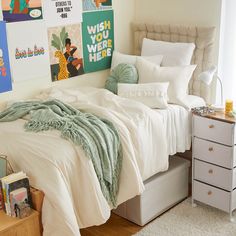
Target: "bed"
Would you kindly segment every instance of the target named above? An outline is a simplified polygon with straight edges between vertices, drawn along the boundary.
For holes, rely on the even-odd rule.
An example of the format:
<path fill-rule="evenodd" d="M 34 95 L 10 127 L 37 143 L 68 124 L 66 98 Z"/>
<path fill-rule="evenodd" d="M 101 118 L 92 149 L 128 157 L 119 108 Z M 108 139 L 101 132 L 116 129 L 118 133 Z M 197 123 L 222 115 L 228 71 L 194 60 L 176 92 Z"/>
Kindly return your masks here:
<path fill-rule="evenodd" d="M 90 226 L 103 224 L 109 219 L 111 210 L 102 193 L 91 162 L 85 156 L 80 147 L 74 146 L 71 142 L 62 139 L 57 131 L 37 133 L 25 133 L 23 126 L 26 120 L 20 119 L 14 122 L 0 123 L 0 152 L 7 155 L 15 170 L 24 170 L 30 178 L 32 186 L 42 190 L 45 194 L 43 209 L 43 217 L 44 235 L 80 235 L 79 229 Z M 88 88 L 70 89 L 58 89 L 54 88 L 41 94 L 40 99 L 54 98 L 70 104 L 77 108 L 97 115 L 113 122 L 119 131 L 124 152 L 124 159 L 121 173 L 120 186 L 117 205 L 143 193 L 145 188 L 143 181 L 147 181 L 157 173 L 167 171 L 169 163 L 169 156 L 189 149 L 191 142 L 191 119 L 190 112 L 180 106 L 172 105 L 165 111 L 152 110 L 141 104 L 118 97 L 103 89 Z M 202 85 L 196 80 L 198 73 L 208 68 L 212 63 L 212 52 L 214 33 L 214 28 L 182 27 L 177 27 L 154 25 L 143 25 L 135 25 L 135 53 L 140 54 L 141 41 L 144 37 L 168 41 L 194 42 L 197 48 L 194 53 L 193 60 L 198 66 L 189 86 L 190 94 L 200 96 L 209 102 L 211 98 L 211 89 Z M 151 143 L 153 148 L 148 148 Z"/>

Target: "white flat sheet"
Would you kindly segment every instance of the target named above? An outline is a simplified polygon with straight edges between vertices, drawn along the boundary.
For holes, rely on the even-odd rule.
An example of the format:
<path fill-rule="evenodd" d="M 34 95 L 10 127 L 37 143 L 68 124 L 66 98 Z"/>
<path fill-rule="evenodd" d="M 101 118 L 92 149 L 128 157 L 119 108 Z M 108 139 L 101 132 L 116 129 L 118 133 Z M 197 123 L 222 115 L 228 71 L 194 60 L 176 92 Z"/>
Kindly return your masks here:
<path fill-rule="evenodd" d="M 178 105 L 169 104 L 167 109 L 164 110 L 156 109 L 154 111 L 161 115 L 163 121 L 167 142 L 167 151 L 169 155 L 173 155 L 177 153 L 178 152 L 185 152 L 185 151 L 190 149 L 191 145 L 191 111 L 187 110 L 184 108 Z"/>
<path fill-rule="evenodd" d="M 45 200 L 43 206 L 43 215 L 44 235 L 56 236 L 65 236 L 79 235 L 79 228 L 87 227 L 104 223 L 110 216 L 110 208 L 102 194 L 94 169 L 90 160 L 86 157 L 81 149 L 70 142 L 60 138 L 60 133 L 56 131 L 33 133 L 25 132 L 23 128 L 25 121 L 21 119 L 14 122 L 4 123 L 0 123 L 0 153 L 8 155 L 10 161 L 16 171 L 24 170 L 30 178 L 31 185 L 44 191 L 45 195 Z M 123 148 L 124 158 L 121 174 L 118 198 L 118 204 L 119 204 L 143 192 L 144 188 L 143 181 L 158 172 L 167 170 L 168 166 L 168 154 L 167 150 L 166 133 L 163 123 L 163 116 L 141 104 L 126 99 L 120 98 L 105 90 L 101 89 L 84 88 L 76 90 L 62 90 L 54 89 L 47 93 L 43 94 L 43 98 L 56 98 L 71 104 L 76 107 L 108 119 L 112 121 L 119 131 Z"/>

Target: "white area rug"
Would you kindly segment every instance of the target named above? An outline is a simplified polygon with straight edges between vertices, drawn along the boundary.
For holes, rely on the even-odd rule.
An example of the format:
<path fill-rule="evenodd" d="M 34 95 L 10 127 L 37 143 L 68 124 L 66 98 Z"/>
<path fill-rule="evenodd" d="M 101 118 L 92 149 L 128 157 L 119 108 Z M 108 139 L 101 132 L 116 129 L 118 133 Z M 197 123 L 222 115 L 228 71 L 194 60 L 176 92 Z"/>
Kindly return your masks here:
<path fill-rule="evenodd" d="M 229 216 L 228 214 L 214 208 L 209 207 L 205 205 L 199 205 L 195 208 L 192 207 L 190 198 L 189 198 L 158 218 L 148 225 L 138 233 L 134 236 L 236 236 L 236 223 L 231 223 L 229 220 Z"/>

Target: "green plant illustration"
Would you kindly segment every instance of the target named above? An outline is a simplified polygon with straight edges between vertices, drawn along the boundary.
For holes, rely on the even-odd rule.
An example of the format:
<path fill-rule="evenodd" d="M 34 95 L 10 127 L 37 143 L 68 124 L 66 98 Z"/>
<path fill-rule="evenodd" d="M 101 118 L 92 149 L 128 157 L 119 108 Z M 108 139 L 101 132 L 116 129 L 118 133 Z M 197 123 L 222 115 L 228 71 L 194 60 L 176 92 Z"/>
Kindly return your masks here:
<path fill-rule="evenodd" d="M 67 37 L 68 39 L 69 34 L 68 36 L 68 31 L 67 33 L 65 27 L 63 27 L 61 31 L 59 36 L 55 34 L 52 34 L 51 46 L 52 46 L 58 50 L 62 52 L 63 50 L 64 52 L 65 46 L 65 41 Z"/>

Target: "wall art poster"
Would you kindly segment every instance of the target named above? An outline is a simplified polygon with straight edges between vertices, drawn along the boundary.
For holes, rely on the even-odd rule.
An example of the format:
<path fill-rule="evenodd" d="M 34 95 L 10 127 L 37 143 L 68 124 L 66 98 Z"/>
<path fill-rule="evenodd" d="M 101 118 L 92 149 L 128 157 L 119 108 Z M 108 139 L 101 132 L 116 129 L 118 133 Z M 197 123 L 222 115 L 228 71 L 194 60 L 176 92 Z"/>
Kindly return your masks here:
<path fill-rule="evenodd" d="M 9 52 L 11 65 L 12 77 L 15 82 L 37 78 L 42 78 L 49 75 L 50 71 L 49 64 L 48 45 L 47 40 L 47 32 L 46 27 L 43 21 L 37 21 L 31 22 L 23 22 L 12 24 L 7 25 L 8 32 L 8 36 Z"/>
<path fill-rule="evenodd" d="M 8 49 L 6 31 L 6 23 L 1 21 L 0 22 L 0 63 L 0 93 L 13 90 L 12 89 L 11 77 L 10 70 L 10 66 L 9 62 Z"/>
<path fill-rule="evenodd" d="M 48 27 L 52 27 L 65 25 L 72 24 L 81 23 L 82 21 L 82 0 L 66 0 L 68 1 L 60 0 L 46 0 L 43 2 L 44 14 L 44 18 L 46 23 Z"/>
<path fill-rule="evenodd" d="M 83 11 L 87 11 L 102 10 L 107 10 L 112 8 L 112 0 L 82 0 L 83 2 Z"/>
<path fill-rule="evenodd" d="M 81 24 L 77 24 L 73 25 L 68 25 L 66 26 L 49 28 L 48 31 L 49 49 L 52 81 L 64 80 L 69 78 L 84 74 L 83 58 L 82 43 L 81 28 Z"/>
<path fill-rule="evenodd" d="M 1 0 L 2 4 L 2 8 L 3 18 L 6 22 L 16 22 L 21 21 L 38 20 L 43 18 L 42 11 L 42 7 L 41 0 Z"/>
<path fill-rule="evenodd" d="M 114 49 L 114 31 L 113 14 L 113 10 L 109 11 L 102 11 L 83 13 L 83 49 L 84 55 L 85 73 L 93 72 L 110 68 L 111 65 L 112 53 Z"/>

